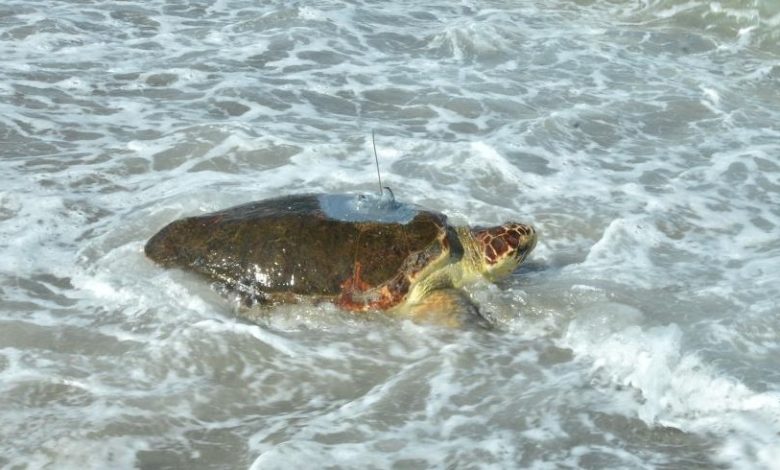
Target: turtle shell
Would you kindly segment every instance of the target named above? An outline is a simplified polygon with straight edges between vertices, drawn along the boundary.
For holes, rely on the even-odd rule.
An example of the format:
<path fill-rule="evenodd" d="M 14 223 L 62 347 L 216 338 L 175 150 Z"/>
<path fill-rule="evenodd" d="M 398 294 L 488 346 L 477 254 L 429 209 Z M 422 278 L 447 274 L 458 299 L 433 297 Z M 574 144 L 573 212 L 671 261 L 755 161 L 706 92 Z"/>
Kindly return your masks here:
<path fill-rule="evenodd" d="M 152 237 L 145 246 L 146 256 L 166 267 L 175 267 L 199 273 L 257 301 L 268 301 L 288 294 L 334 297 L 339 304 L 350 309 L 389 308 L 402 300 L 420 272 L 432 262 L 462 251 L 454 230 L 448 226 L 445 215 L 410 205 L 384 202 L 379 199 L 353 195 L 318 194 L 289 196 L 253 202 L 204 215 L 180 219 L 169 224 Z"/>

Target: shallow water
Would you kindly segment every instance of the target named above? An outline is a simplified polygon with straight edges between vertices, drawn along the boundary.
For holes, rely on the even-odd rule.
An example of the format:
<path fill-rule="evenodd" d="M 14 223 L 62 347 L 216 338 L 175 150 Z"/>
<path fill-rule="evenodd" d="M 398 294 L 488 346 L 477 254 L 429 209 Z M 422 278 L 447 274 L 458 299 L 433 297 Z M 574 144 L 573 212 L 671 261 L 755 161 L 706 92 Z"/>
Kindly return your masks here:
<path fill-rule="evenodd" d="M 0 249 L 0 466 L 72 468 L 289 468 L 293 464 L 363 468 L 775 468 L 780 458 L 780 268 L 780 8 L 776 2 L 709 1 L 395 2 L 384 4 L 332 1 L 307 3 L 230 1 L 11 1 L 0 7 Z M 159 228 L 176 218 L 286 193 L 376 191 L 370 133 L 375 128 L 383 178 L 399 200 L 447 212 L 453 221 L 486 225 L 512 219 L 535 224 L 541 239 L 526 265 L 507 281 L 468 290 L 494 327 L 453 330 L 372 315 L 351 317 L 330 307 L 283 307 L 253 324 L 235 317 L 230 305 L 201 281 L 184 273 L 161 270 L 143 257 L 142 245 Z"/>

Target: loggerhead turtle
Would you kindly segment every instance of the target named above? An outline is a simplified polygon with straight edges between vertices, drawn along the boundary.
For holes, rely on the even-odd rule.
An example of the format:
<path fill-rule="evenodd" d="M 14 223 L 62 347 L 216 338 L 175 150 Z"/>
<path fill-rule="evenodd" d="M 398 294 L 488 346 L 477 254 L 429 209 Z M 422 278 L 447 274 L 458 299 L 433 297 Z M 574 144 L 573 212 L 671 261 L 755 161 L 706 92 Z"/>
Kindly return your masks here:
<path fill-rule="evenodd" d="M 508 276 L 526 257 L 536 244 L 536 232 L 530 225 L 511 223 L 485 228 L 449 225 L 445 215 L 418 206 L 366 195 L 334 194 L 307 194 L 286 196 L 244 204 L 212 213 L 177 220 L 164 227 L 146 243 L 145 254 L 163 267 L 173 267 L 196 272 L 237 294 L 249 305 L 295 302 L 306 299 L 331 301 L 343 309 L 351 311 L 382 310 L 457 324 L 465 299 L 456 290 L 481 278 L 491 281 Z"/>

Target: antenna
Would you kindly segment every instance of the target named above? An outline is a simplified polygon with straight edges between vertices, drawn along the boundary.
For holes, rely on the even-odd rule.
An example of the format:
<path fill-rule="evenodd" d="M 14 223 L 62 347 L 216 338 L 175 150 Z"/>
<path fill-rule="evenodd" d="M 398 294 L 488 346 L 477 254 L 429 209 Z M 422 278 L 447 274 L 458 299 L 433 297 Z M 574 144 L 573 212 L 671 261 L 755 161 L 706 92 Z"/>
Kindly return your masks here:
<path fill-rule="evenodd" d="M 377 174 L 379 183 L 380 195 L 381 197 L 383 190 L 378 160 L 378 157 L 375 144 L 375 133 L 373 129 L 372 130 L 372 143 L 375 159 Z"/>

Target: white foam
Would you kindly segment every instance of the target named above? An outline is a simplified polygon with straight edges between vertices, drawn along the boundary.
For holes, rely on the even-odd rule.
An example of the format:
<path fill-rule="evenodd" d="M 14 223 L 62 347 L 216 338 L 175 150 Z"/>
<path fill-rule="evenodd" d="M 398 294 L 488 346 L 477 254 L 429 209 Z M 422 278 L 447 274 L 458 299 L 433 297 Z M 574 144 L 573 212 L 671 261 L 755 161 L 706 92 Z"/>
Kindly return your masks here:
<path fill-rule="evenodd" d="M 102 439 L 98 438 L 80 438 L 66 437 L 51 439 L 43 442 L 40 449 L 24 457 L 20 456 L 10 459 L 9 464 L 13 466 L 18 465 L 40 468 L 55 466 L 59 468 L 94 468 L 103 466 L 108 462 L 120 468 L 131 468 L 137 465 L 136 453 L 147 450 L 151 447 L 145 439 L 137 437 L 122 436 Z"/>
<path fill-rule="evenodd" d="M 0 370 L 3 392 L 15 391 L 31 401 L 0 403 L 2 463 L 50 466 L 148 466 L 156 448 L 182 463 L 197 455 L 226 466 L 358 462 L 368 465 L 524 467 L 581 466 L 681 466 L 689 461 L 771 469 L 778 457 L 778 331 L 778 183 L 777 10 L 767 6 L 693 0 L 485 5 L 434 1 L 424 8 L 390 2 L 368 6 L 338 2 L 297 7 L 217 1 L 206 6 L 130 0 L 117 5 L 17 0 L 6 5 L 0 32 L 0 180 L 0 318 Z M 468 293 L 498 325 L 497 333 L 452 332 L 384 317 L 344 315 L 333 307 L 287 306 L 249 326 L 233 320 L 231 309 L 204 281 L 177 271 L 166 271 L 143 258 L 142 245 L 157 229 L 177 218 L 289 193 L 351 193 L 376 191 L 370 132 L 375 128 L 383 178 L 400 200 L 448 213 L 458 223 L 532 222 L 541 236 L 527 266 L 498 286 L 476 286 Z M 675 449 L 606 422 L 616 416 L 657 436 L 669 425 L 683 431 Z M 74 421 L 89 426 L 89 435 L 72 432 Z"/>
<path fill-rule="evenodd" d="M 675 324 L 646 328 L 640 327 L 641 313 L 632 308 L 604 304 L 595 306 L 589 311 L 582 311 L 568 328 L 563 344 L 592 361 L 591 372 L 606 383 L 628 387 L 638 392 L 640 398 L 635 401 L 623 401 L 623 412 L 635 415 L 650 425 L 658 424 L 701 433 L 717 433 L 724 436 L 725 441 L 718 458 L 731 464 L 737 447 L 746 455 L 762 456 L 757 460 L 743 460 L 743 465 L 749 462 L 769 468 L 772 462 L 766 458 L 776 454 L 776 437 L 780 424 L 780 391 L 756 392 L 703 362 L 695 353 L 685 352 L 683 347 L 684 339 L 682 331 Z"/>
<path fill-rule="evenodd" d="M 294 357 L 300 355 L 297 351 L 297 346 L 293 343 L 256 325 L 248 325 L 239 323 L 210 320 L 203 320 L 194 324 L 193 327 L 203 329 L 210 332 L 215 332 L 219 333 L 226 332 L 241 334 L 247 334 L 278 351 L 288 356 Z"/>

